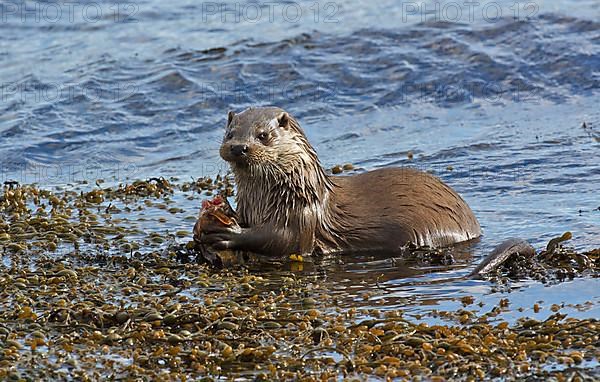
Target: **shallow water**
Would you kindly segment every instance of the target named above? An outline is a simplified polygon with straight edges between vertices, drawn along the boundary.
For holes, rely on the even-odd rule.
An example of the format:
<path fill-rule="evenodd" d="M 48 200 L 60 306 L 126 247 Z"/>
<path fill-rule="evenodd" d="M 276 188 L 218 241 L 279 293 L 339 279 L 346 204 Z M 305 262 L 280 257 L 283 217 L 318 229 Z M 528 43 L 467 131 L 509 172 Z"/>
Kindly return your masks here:
<path fill-rule="evenodd" d="M 0 180 L 57 185 L 102 178 L 115 183 L 158 175 L 186 178 L 225 173 L 226 167 L 217 154 L 227 109 L 240 110 L 251 105 L 277 104 L 298 117 L 326 166 L 350 162 L 362 169 L 405 165 L 433 171 L 461 193 L 476 212 L 485 234 L 460 261 L 458 268 L 411 271 L 391 263 L 351 261 L 324 269 L 334 294 L 339 294 L 344 306 L 372 304 L 390 309 L 401 306 L 453 305 L 456 298 L 469 294 L 486 296 L 485 301 L 496 301 L 488 283 L 459 281 L 427 285 L 410 283 L 466 275 L 468 263 L 476 262 L 502 240 L 512 236 L 526 237 L 537 248 L 568 229 L 574 233 L 572 243 L 578 250 L 600 246 L 600 155 L 600 8 L 596 1 L 484 2 L 471 12 L 453 2 L 403 3 L 392 2 L 317 2 L 262 4 L 261 11 L 250 3 L 140 2 L 122 3 L 104 2 L 67 5 L 60 3 L 2 3 L 0 30 Z M 586 279 L 549 287 L 524 282 L 511 295 L 526 305 L 540 299 L 551 302 L 598 301 L 599 280 Z M 191 223 L 175 215 L 164 225 L 152 220 L 165 213 L 158 209 L 137 226 L 153 231 L 191 229 Z M 175 197 L 176 205 L 195 215 L 199 202 Z M 375 296 L 365 302 L 361 295 L 369 290 Z M 597 308 L 585 313 L 598 317 Z"/>

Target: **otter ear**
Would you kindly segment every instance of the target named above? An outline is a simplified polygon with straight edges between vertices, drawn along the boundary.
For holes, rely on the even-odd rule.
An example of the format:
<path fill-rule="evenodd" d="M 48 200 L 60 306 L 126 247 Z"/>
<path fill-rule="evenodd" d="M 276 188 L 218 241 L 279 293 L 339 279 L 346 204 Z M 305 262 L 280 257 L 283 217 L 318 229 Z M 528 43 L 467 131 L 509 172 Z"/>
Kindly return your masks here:
<path fill-rule="evenodd" d="M 235 115 L 235 112 L 233 111 L 229 111 L 228 113 L 228 117 L 227 128 L 230 125 Z"/>
<path fill-rule="evenodd" d="M 289 126 L 290 118 L 289 114 L 286 112 L 281 112 L 277 117 L 277 119 L 279 127 L 287 128 Z"/>

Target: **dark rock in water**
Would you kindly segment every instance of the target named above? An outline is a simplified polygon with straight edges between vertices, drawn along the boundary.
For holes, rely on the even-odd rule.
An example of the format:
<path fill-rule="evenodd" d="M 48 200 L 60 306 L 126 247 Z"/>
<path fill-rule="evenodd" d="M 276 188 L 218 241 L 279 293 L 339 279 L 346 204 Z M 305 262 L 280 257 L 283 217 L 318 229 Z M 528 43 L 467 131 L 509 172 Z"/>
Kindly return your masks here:
<path fill-rule="evenodd" d="M 249 261 L 249 256 L 246 252 L 227 250 L 217 251 L 206 245 L 201 244 L 197 244 L 198 250 L 197 261 L 206 262 L 218 268 L 227 268 L 245 264 Z"/>

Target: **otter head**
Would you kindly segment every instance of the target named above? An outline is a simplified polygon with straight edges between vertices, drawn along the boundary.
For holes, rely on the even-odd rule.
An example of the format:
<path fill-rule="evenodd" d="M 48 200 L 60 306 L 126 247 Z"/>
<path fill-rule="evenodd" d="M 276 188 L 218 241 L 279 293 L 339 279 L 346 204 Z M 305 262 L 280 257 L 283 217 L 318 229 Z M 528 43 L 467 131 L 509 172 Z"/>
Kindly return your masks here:
<path fill-rule="evenodd" d="M 220 150 L 220 154 L 223 159 L 230 163 L 234 172 L 242 171 L 249 172 L 254 175 L 287 173 L 300 166 L 306 167 L 306 163 L 319 164 L 315 152 L 308 142 L 298 123 L 284 110 L 274 107 L 265 107 L 263 108 L 250 108 L 238 114 L 229 111 L 226 130 Z"/>
<path fill-rule="evenodd" d="M 285 111 L 275 107 L 250 108 L 238 114 L 229 111 L 226 131 L 220 150 L 221 157 L 229 163 L 236 179 L 237 191 L 236 195 L 237 211 L 242 223 L 249 226 L 265 224 L 269 222 L 282 227 L 296 226 L 307 232 L 314 232 L 306 227 L 316 224 L 315 211 L 320 211 L 319 206 L 326 201 L 333 185 L 322 168 L 316 154 L 296 120 Z"/>

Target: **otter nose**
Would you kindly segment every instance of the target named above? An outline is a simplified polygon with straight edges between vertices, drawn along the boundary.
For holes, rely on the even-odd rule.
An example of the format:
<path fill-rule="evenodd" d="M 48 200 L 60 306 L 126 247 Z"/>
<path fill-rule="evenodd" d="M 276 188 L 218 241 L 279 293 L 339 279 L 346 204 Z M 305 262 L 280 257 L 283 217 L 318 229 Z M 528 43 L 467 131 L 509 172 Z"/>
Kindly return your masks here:
<path fill-rule="evenodd" d="M 235 145 L 231 146 L 231 151 L 234 156 L 239 156 L 237 157 L 247 154 L 248 150 L 249 149 L 247 145 Z"/>

